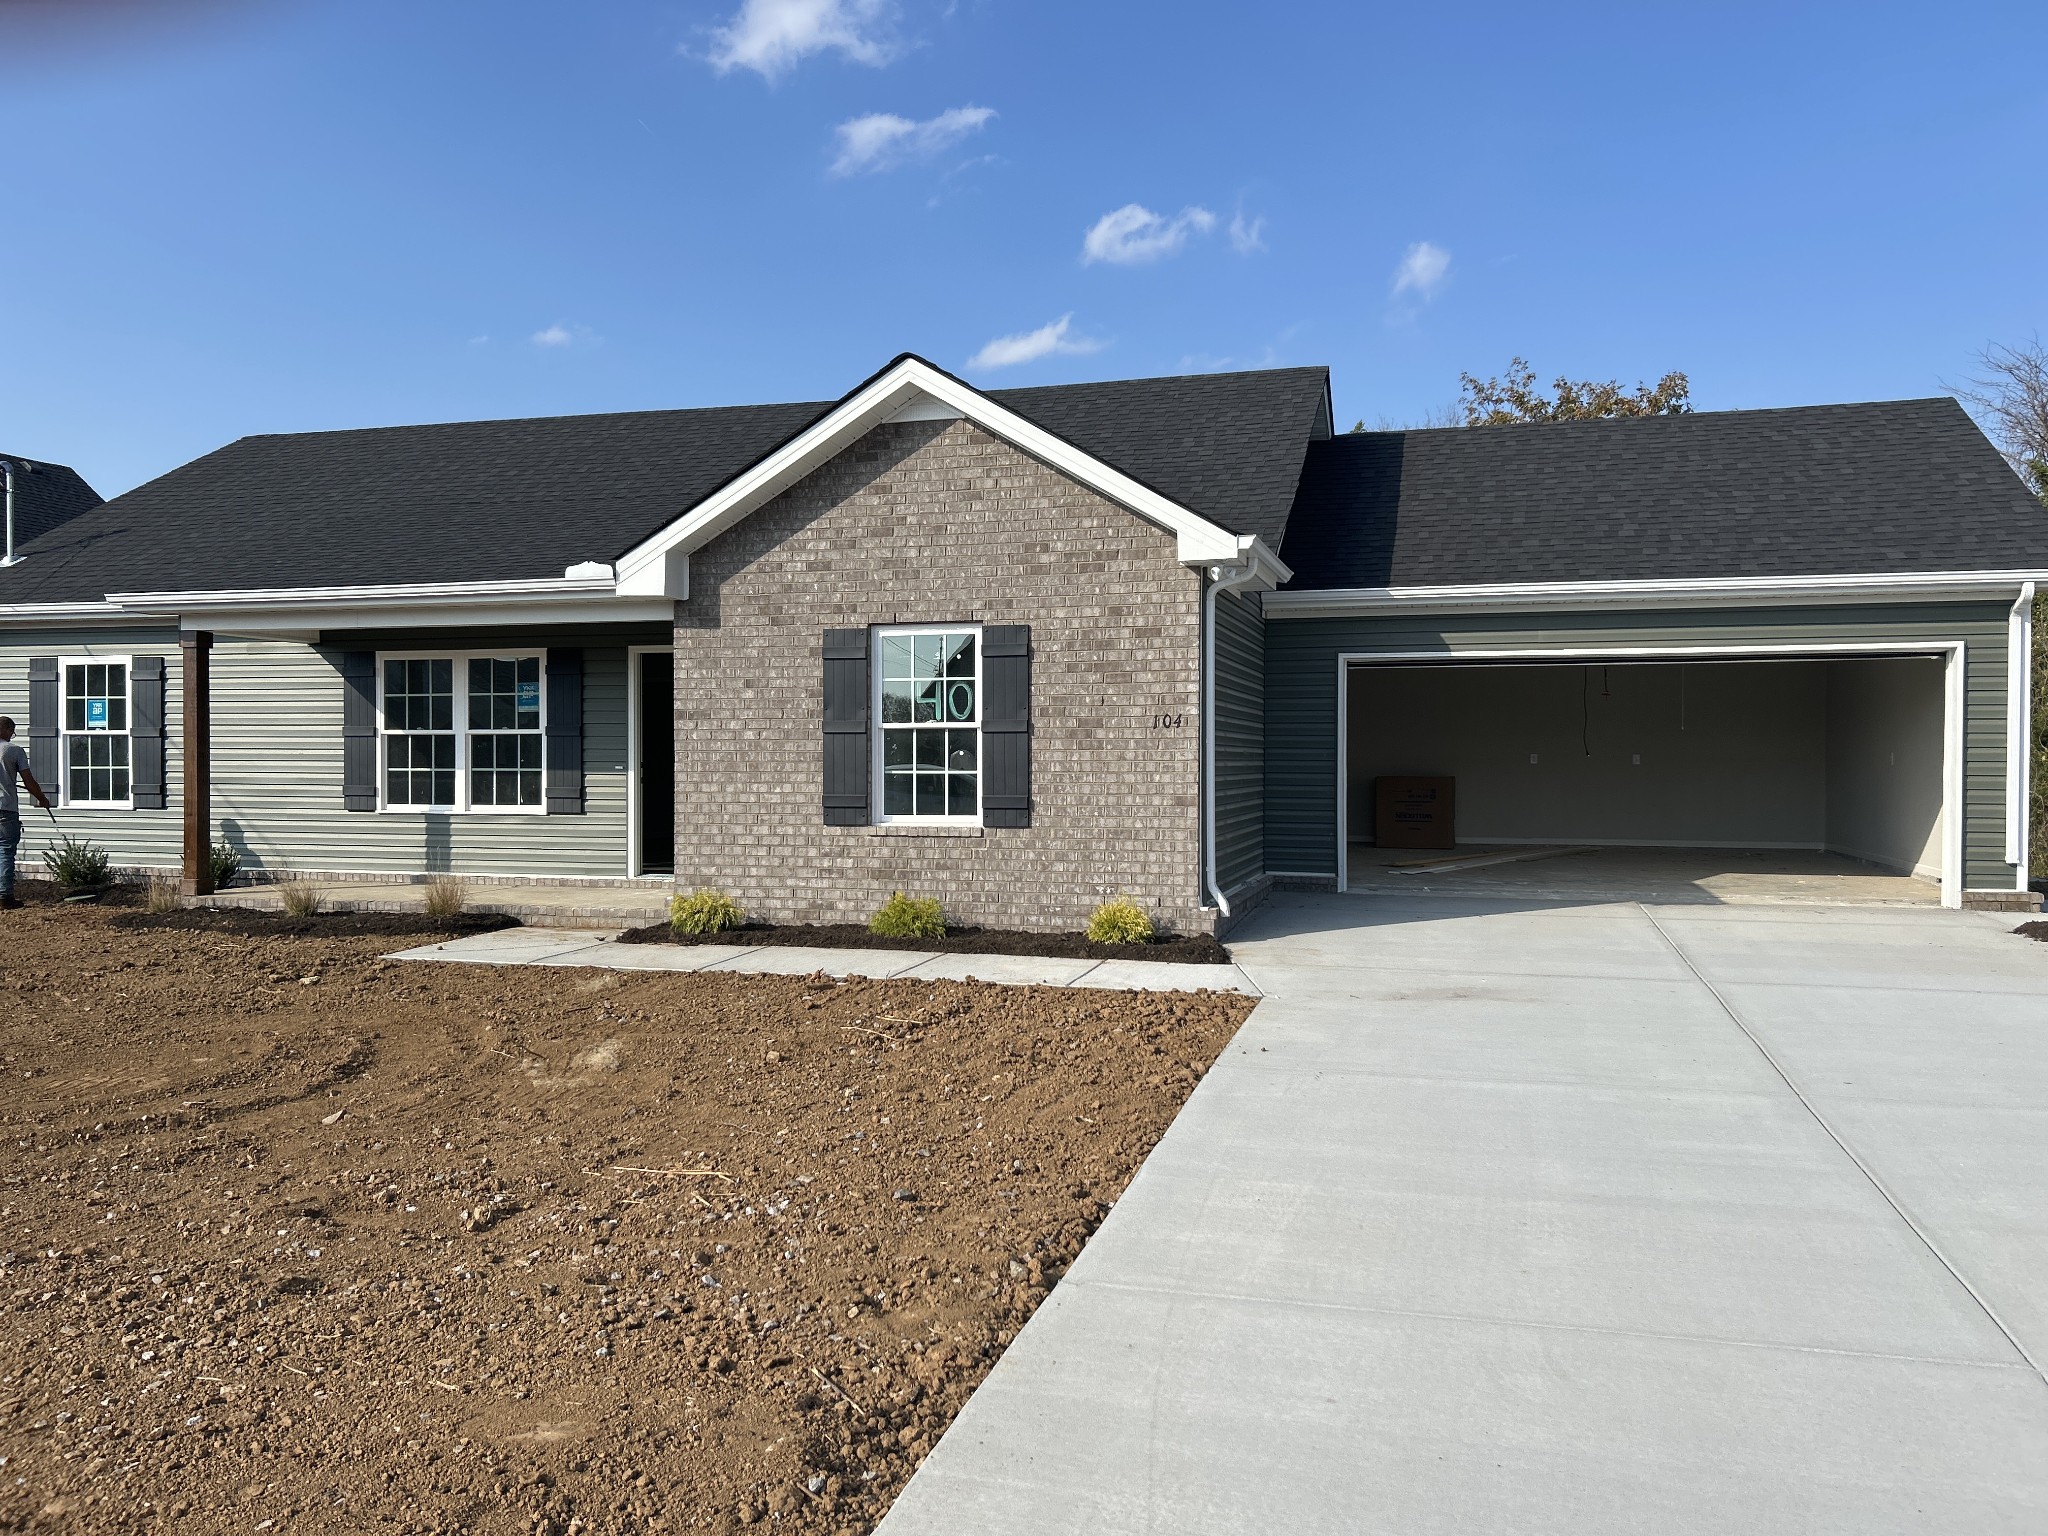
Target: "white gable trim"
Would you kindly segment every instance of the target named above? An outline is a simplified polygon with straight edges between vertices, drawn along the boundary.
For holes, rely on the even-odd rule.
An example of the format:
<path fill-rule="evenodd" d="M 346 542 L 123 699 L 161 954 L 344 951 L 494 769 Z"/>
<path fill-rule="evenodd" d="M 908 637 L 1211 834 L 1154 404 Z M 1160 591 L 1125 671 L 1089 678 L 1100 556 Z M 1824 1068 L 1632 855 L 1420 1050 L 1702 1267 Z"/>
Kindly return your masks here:
<path fill-rule="evenodd" d="M 888 420 L 964 418 L 1177 536 L 1178 559 L 1189 565 L 1239 561 L 1251 541 L 1222 528 L 1048 432 L 919 359 L 906 357 L 883 372 L 807 429 L 627 553 L 617 562 L 619 595 L 668 595 L 683 583 L 674 565 L 844 450 L 874 426 Z"/>

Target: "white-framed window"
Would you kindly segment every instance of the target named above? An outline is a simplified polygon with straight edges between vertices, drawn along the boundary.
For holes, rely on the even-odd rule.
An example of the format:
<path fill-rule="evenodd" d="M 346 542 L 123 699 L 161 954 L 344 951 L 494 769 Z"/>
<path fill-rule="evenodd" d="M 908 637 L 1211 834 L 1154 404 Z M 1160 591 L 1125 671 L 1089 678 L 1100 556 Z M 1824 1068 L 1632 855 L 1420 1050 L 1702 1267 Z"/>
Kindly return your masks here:
<path fill-rule="evenodd" d="M 87 658 L 61 658 L 59 676 L 62 696 L 61 759 L 62 766 L 61 801 L 71 807 L 122 809 L 133 808 L 130 724 L 130 656 Z"/>
<path fill-rule="evenodd" d="M 889 626 L 876 631 L 874 682 L 874 779 L 879 789 L 877 821 L 979 824 L 981 812 L 980 731 L 981 714 L 980 629 L 977 625 Z"/>
<path fill-rule="evenodd" d="M 544 669 L 540 653 L 503 652 L 379 656 L 381 802 L 385 810 L 544 814 Z"/>

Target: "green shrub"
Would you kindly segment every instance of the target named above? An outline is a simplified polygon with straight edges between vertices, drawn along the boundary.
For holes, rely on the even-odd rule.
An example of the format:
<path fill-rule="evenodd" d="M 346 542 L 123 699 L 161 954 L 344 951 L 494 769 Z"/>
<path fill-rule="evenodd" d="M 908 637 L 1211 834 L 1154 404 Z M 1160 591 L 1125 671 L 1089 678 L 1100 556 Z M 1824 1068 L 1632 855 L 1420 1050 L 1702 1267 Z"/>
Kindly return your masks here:
<path fill-rule="evenodd" d="M 723 892 L 714 889 L 700 888 L 686 895 L 678 894 L 671 900 L 669 922 L 673 933 L 689 935 L 704 935 L 722 932 L 742 926 L 746 916 L 739 904 Z"/>
<path fill-rule="evenodd" d="M 101 889 L 111 881 L 111 862 L 107 851 L 90 842 L 66 834 L 57 846 L 43 850 L 42 859 L 51 880 L 61 886 L 77 890 Z"/>
<path fill-rule="evenodd" d="M 897 890 L 872 916 L 868 925 L 869 931 L 877 936 L 904 939 L 942 939 L 947 931 L 941 901 L 936 898 L 912 898 Z"/>
<path fill-rule="evenodd" d="M 1103 903 L 1095 909 L 1087 923 L 1086 936 L 1093 943 L 1126 945 L 1151 943 L 1157 934 L 1151 918 L 1135 900 L 1126 895 Z"/>
<path fill-rule="evenodd" d="M 216 890 L 226 887 L 239 875 L 242 865 L 241 854 L 229 844 L 223 841 L 214 843 L 209 850 L 209 863 L 212 885 Z"/>

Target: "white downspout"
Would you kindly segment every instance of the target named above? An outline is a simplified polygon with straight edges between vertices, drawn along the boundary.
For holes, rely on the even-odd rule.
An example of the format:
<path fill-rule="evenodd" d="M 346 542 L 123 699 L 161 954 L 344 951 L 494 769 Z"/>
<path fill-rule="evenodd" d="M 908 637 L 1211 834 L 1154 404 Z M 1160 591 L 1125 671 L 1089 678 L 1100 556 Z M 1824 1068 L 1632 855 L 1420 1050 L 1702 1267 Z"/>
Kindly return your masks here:
<path fill-rule="evenodd" d="M 2031 806 L 2031 774 L 2033 754 L 2032 705 L 2032 637 L 2035 582 L 2023 582 L 2009 618 L 2008 689 L 2008 805 L 2006 860 L 2016 868 L 2016 889 L 2023 892 L 2029 890 L 2029 825 Z"/>
<path fill-rule="evenodd" d="M 1240 590 L 1258 579 L 1258 563 L 1255 557 L 1242 566 L 1211 566 L 1208 571 L 1209 584 L 1204 597 L 1203 672 L 1202 722 L 1203 726 L 1203 870 L 1205 887 L 1213 904 L 1223 919 L 1231 917 L 1231 906 L 1221 890 L 1217 869 L 1216 840 L 1216 600 L 1221 593 Z"/>

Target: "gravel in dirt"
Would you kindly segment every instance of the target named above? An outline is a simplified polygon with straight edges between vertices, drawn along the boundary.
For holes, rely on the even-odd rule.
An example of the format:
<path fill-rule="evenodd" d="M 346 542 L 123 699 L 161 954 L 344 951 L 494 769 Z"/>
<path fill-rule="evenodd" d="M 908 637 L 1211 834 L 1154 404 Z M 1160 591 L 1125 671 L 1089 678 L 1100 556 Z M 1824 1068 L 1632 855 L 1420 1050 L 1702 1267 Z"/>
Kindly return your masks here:
<path fill-rule="evenodd" d="M 1227 949 L 1211 935 L 1164 937 L 1144 944 L 1108 944 L 1091 942 L 1082 932 L 1043 933 L 971 928 L 952 930 L 940 939 L 907 939 L 874 935 L 863 925 L 748 925 L 709 935 L 681 935 L 664 923 L 627 930 L 619 942 L 877 949 L 939 953 L 991 954 L 1080 959 L 1120 959 L 1221 964 L 1232 963 Z"/>
<path fill-rule="evenodd" d="M 389 939 L 121 927 L 107 910 L 41 907 L 0 917 L 0 1126 L 8 1140 L 0 1210 L 0 1529 L 59 1532 L 324 1531 L 603 1533 L 764 1530 L 866 1533 L 1094 1228 L 1251 1005 L 1233 994 L 1134 994 L 959 984 L 429 965 L 381 960 Z"/>

